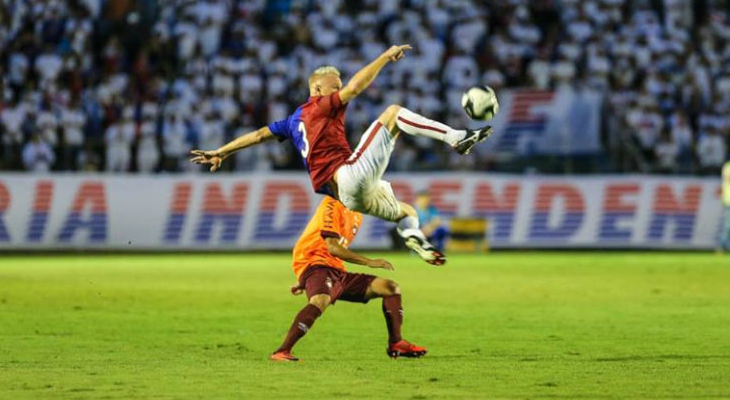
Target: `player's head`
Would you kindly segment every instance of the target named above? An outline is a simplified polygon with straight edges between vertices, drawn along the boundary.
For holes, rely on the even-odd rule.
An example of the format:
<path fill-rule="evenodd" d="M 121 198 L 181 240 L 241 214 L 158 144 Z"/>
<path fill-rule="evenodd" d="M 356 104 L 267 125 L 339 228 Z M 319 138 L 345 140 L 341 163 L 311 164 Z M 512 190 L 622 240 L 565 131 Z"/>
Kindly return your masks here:
<path fill-rule="evenodd" d="M 429 207 L 431 201 L 429 192 L 424 190 L 425 191 L 419 191 L 416 195 L 416 201 L 415 203 L 418 208 L 424 209 L 428 207 Z"/>
<path fill-rule="evenodd" d="M 340 78 L 340 72 L 336 67 L 327 65 L 328 66 L 322 66 L 314 70 L 314 71 L 309 78 L 309 84 L 310 96 L 326 96 L 339 91 L 342 87 L 342 82 Z"/>

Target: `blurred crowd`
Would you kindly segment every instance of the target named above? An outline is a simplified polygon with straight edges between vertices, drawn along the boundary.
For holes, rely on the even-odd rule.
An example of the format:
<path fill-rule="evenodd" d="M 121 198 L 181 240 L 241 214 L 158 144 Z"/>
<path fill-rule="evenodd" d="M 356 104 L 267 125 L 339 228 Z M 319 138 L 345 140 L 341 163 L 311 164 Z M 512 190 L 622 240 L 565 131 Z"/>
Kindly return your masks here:
<path fill-rule="evenodd" d="M 415 48 L 405 59 L 385 68 L 372 87 L 351 103 L 347 117 L 349 140 L 355 144 L 365 128 L 388 104 L 396 103 L 458 127 L 466 122 L 459 100 L 466 87 L 485 83 L 496 89 L 518 87 L 591 89 L 604 93 L 603 140 L 607 162 L 604 172 L 619 171 L 716 173 L 727 157 L 730 123 L 730 24 L 727 2 L 710 0 L 520 0 L 488 1 L 450 0 L 35 0 L 0 0 L 0 90 L 0 170 L 49 170 L 164 171 L 200 171 L 186 160 L 190 148 L 212 149 L 241 134 L 286 116 L 308 98 L 307 77 L 317 65 L 338 65 L 346 79 L 392 44 L 409 43 Z M 409 137 L 399 141 L 392 169 L 500 169 L 500 163 L 477 157 L 456 157 L 439 142 Z M 273 143 L 239 153 L 224 169 L 243 170 L 297 169 L 302 165 L 292 147 Z"/>

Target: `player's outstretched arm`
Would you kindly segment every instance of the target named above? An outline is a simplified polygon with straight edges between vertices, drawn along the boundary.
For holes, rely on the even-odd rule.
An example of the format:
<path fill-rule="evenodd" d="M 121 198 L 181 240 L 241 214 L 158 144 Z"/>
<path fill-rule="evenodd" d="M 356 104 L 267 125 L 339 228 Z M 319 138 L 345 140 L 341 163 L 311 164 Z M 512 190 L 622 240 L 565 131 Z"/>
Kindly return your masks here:
<path fill-rule="evenodd" d="M 363 265 L 373 268 L 381 268 L 389 270 L 395 270 L 391 263 L 383 259 L 371 259 L 352 251 L 341 245 L 337 238 L 325 238 L 327 248 L 331 255 L 344 261 L 356 264 Z"/>
<path fill-rule="evenodd" d="M 404 55 L 406 50 L 413 49 L 409 44 L 397 45 L 392 46 L 373 61 L 357 72 L 343 88 L 339 92 L 341 102 L 345 103 L 359 94 L 367 88 L 377 76 L 381 69 L 389 62 L 401 59 Z"/>
<path fill-rule="evenodd" d="M 190 152 L 194 156 L 189 160 L 196 164 L 211 164 L 210 171 L 214 172 L 220 168 L 222 161 L 232 154 L 239 150 L 273 139 L 274 136 L 268 127 L 264 127 L 256 131 L 244 134 L 222 146 L 217 149 L 207 151 L 195 149 Z"/>

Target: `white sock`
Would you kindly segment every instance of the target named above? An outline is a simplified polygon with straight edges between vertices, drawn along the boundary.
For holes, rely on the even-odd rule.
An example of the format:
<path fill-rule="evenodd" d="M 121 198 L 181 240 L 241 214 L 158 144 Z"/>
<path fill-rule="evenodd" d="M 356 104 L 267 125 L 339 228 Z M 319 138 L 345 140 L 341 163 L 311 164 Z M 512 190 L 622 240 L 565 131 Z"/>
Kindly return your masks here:
<path fill-rule="evenodd" d="M 464 138 L 466 131 L 462 130 L 456 130 L 442 123 L 424 117 L 405 108 L 401 108 L 396 117 L 396 124 L 401 131 L 411 135 L 423 136 L 443 141 L 454 147 L 458 141 Z"/>
<path fill-rule="evenodd" d="M 397 230 L 400 236 L 406 238 L 410 236 L 416 236 L 420 238 L 425 240 L 425 236 L 420 229 L 420 224 L 418 218 L 413 216 L 407 216 L 399 220 L 397 224 Z"/>
<path fill-rule="evenodd" d="M 420 225 L 420 223 L 417 217 L 413 216 L 406 216 L 398 221 L 397 223 L 398 229 L 402 230 L 409 229 L 419 229 Z"/>

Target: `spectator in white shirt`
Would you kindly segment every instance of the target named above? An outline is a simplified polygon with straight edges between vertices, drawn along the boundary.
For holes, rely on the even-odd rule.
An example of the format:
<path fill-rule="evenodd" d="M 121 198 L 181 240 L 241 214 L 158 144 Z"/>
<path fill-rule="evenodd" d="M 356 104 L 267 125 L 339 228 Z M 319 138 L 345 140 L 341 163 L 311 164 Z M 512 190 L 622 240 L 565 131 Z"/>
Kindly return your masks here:
<path fill-rule="evenodd" d="M 653 154 L 653 149 L 657 142 L 660 134 L 664 126 L 664 120 L 658 112 L 656 106 L 652 105 L 643 109 L 634 123 L 633 128 L 640 147 L 646 155 Z"/>
<path fill-rule="evenodd" d="M 224 123 L 217 112 L 211 112 L 207 117 L 203 123 L 200 130 L 200 145 L 204 148 L 209 148 L 214 149 L 222 146 L 224 142 L 225 128 Z"/>
<path fill-rule="evenodd" d="M 63 129 L 64 145 L 63 150 L 64 170 L 76 170 L 76 163 L 78 154 L 84 143 L 84 135 L 83 131 L 86 123 L 87 117 L 81 108 L 79 102 L 75 101 L 68 107 L 63 108 L 61 111 L 60 123 Z"/>
<path fill-rule="evenodd" d="M 548 89 L 550 84 L 550 75 L 551 69 L 547 52 L 541 52 L 536 59 L 535 59 L 529 64 L 528 71 L 533 87 L 542 90 Z"/>
<path fill-rule="evenodd" d="M 582 42 L 588 39 L 591 35 L 593 31 L 592 27 L 586 16 L 581 13 L 578 19 L 568 24 L 567 29 L 568 34 L 573 38 L 579 42 Z"/>
<path fill-rule="evenodd" d="M 55 161 L 55 155 L 51 147 L 41 139 L 40 135 L 34 134 L 31 140 L 24 146 L 22 154 L 23 163 L 27 171 L 36 172 L 48 172 Z"/>
<path fill-rule="evenodd" d="M 462 53 L 461 54 L 450 57 L 445 66 L 443 74 L 444 82 L 455 89 L 465 89 L 477 83 L 478 75 L 478 68 L 474 58 Z"/>
<path fill-rule="evenodd" d="M 36 122 L 39 132 L 43 140 L 53 148 L 57 147 L 58 141 L 58 120 L 54 112 L 46 106 L 38 115 Z"/>
<path fill-rule="evenodd" d="M 157 169 L 160 157 L 160 155 L 157 143 L 156 125 L 153 119 L 145 119 L 140 126 L 140 138 L 137 149 L 137 165 L 138 171 L 145 173 L 153 172 Z"/>
<path fill-rule="evenodd" d="M 574 78 L 577 72 L 573 61 L 566 57 L 563 57 L 553 64 L 552 71 L 552 76 L 556 83 L 557 87 L 563 86 L 567 87 L 571 86 L 575 83 Z"/>
<path fill-rule="evenodd" d="M 681 110 L 676 110 L 670 118 L 669 123 L 671 127 L 672 139 L 678 146 L 681 153 L 687 151 L 691 148 L 693 139 L 693 133 L 686 116 Z"/>
<path fill-rule="evenodd" d="M 170 112 L 163 123 L 162 130 L 164 161 L 165 171 L 179 171 L 181 166 L 181 162 L 187 154 L 190 149 L 190 145 L 186 142 L 187 130 L 181 117 L 176 112 Z"/>
<path fill-rule="evenodd" d="M 202 54 L 207 57 L 211 57 L 220 49 L 221 27 L 215 23 L 212 19 L 206 19 L 203 23 L 199 25 L 198 36 L 197 35 L 198 41 Z"/>
<path fill-rule="evenodd" d="M 709 129 L 707 132 L 700 135 L 696 148 L 697 156 L 699 160 L 700 167 L 702 172 L 708 174 L 717 173 L 726 159 L 726 144 L 725 140 L 718 132 L 713 129 Z"/>
<path fill-rule="evenodd" d="M 63 65 L 63 63 L 59 55 L 55 53 L 50 45 L 47 45 L 44 53 L 38 56 L 35 61 L 35 68 L 38 74 L 40 75 L 42 84 L 47 85 L 56 81 Z"/>
<path fill-rule="evenodd" d="M 4 107 L 0 113 L 0 121 L 4 127 L 3 144 L 7 146 L 20 145 L 23 140 L 22 126 L 26 117 L 26 110 L 22 103 L 16 102 L 14 106 Z"/>
<path fill-rule="evenodd" d="M 8 70 L 9 74 L 9 82 L 15 85 L 20 86 L 24 84 L 26 79 L 29 65 L 28 58 L 24 53 L 20 52 L 15 52 L 10 55 L 9 60 L 9 66 Z"/>
<path fill-rule="evenodd" d="M 478 40 L 482 38 L 487 31 L 486 19 L 479 16 L 475 15 L 455 26 L 451 34 L 451 39 L 452 43 L 456 48 L 469 53 L 473 53 Z"/>
<path fill-rule="evenodd" d="M 177 39 L 177 45 L 178 55 L 182 60 L 186 60 L 192 58 L 197 44 L 197 38 L 198 30 L 196 24 L 192 21 L 192 17 L 184 16 L 177 21 L 173 29 L 173 33 Z"/>
<path fill-rule="evenodd" d="M 515 21 L 512 22 L 508 28 L 510 37 L 520 43 L 531 45 L 537 44 L 540 40 L 542 35 L 539 29 L 535 25 L 530 22 L 530 13 L 526 6 L 519 6 L 515 13 Z"/>
<path fill-rule="evenodd" d="M 656 162 L 657 170 L 666 173 L 671 173 L 675 171 L 677 164 L 677 158 L 679 154 L 679 147 L 675 141 L 674 143 L 670 130 L 666 127 L 662 132 L 661 138 L 655 147 Z"/>
<path fill-rule="evenodd" d="M 134 139 L 136 127 L 130 112 L 125 112 L 121 120 L 110 125 L 105 132 L 106 154 L 106 170 L 112 172 L 127 172 L 130 166 L 131 152 L 131 145 Z"/>

